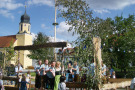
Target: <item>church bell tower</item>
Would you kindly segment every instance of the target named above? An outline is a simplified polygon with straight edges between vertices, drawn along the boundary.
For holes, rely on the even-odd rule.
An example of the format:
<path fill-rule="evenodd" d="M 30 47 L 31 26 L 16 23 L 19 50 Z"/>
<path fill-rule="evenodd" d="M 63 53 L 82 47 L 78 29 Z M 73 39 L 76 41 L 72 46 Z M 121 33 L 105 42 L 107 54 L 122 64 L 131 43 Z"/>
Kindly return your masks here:
<path fill-rule="evenodd" d="M 27 15 L 26 10 L 26 6 L 25 8 L 25 12 L 21 17 L 19 25 L 19 31 L 16 36 L 17 40 L 17 46 L 23 46 L 32 45 L 32 36 L 30 30 L 31 25 L 30 22 L 30 17 L 31 16 Z M 29 67 L 27 66 L 32 66 L 32 59 L 31 59 L 26 55 L 30 54 L 30 51 L 26 50 L 21 50 L 20 53 L 20 62 L 23 66 L 25 68 Z"/>
<path fill-rule="evenodd" d="M 19 33 L 17 34 L 26 33 L 30 34 L 30 30 L 31 26 L 30 21 L 30 17 L 27 15 L 26 10 L 25 8 L 25 13 L 21 16 L 21 20 L 19 24 Z"/>

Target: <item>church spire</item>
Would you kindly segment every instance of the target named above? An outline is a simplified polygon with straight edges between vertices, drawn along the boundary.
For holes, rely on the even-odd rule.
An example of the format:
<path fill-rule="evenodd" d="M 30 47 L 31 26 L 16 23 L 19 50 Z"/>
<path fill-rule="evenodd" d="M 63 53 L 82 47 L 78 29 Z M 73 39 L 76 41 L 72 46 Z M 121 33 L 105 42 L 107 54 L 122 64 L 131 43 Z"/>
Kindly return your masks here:
<path fill-rule="evenodd" d="M 25 11 L 23 15 L 21 17 L 21 23 L 30 23 L 30 18 L 28 14 L 27 16 L 26 9 L 27 5 L 26 4 L 26 0 L 25 3 Z"/>
<path fill-rule="evenodd" d="M 30 33 L 30 28 L 31 26 L 30 21 L 30 17 L 31 16 L 27 15 L 26 10 L 26 1 L 25 4 L 25 11 L 23 15 L 21 17 L 20 26 L 19 33 Z"/>
<path fill-rule="evenodd" d="M 25 14 L 26 12 L 26 8 L 27 6 L 25 1 L 25 3 Z"/>

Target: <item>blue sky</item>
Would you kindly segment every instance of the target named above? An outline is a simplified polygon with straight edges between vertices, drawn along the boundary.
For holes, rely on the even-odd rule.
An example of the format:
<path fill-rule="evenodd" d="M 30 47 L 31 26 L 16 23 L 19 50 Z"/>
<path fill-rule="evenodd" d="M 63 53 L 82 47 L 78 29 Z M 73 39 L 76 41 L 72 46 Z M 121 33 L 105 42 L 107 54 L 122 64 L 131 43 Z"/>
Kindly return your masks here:
<path fill-rule="evenodd" d="M 39 32 L 44 32 L 46 35 L 54 37 L 54 27 L 52 24 L 54 21 L 54 0 L 4 0 L 0 0 L 0 36 L 14 35 L 15 34 L 19 31 L 19 24 L 21 15 L 24 14 L 25 9 L 24 4 L 25 6 L 25 1 L 27 2 L 27 13 L 30 17 L 31 27 L 31 33 L 34 35 L 38 33 Z M 103 19 L 107 18 L 108 17 L 114 18 L 115 16 L 123 14 L 124 17 L 128 17 L 129 14 L 134 14 L 135 10 L 135 0 L 86 0 L 86 1 L 89 5 L 93 11 L 93 15 L 94 17 L 97 16 Z M 66 25 L 65 20 L 61 18 L 57 18 L 57 22 L 60 24 L 57 27 L 57 40 L 59 41 L 63 40 L 67 41 L 66 40 L 70 41 L 75 40 L 75 39 L 77 36 L 78 35 L 72 36 L 72 32 L 68 32 L 69 25 Z"/>

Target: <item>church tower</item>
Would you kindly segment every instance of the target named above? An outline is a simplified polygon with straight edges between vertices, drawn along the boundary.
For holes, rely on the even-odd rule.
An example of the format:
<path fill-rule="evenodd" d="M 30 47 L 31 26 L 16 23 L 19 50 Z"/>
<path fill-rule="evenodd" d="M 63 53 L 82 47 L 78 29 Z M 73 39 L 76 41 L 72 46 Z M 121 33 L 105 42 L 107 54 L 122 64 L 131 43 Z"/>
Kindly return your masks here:
<path fill-rule="evenodd" d="M 21 20 L 19 24 L 19 33 L 18 34 L 22 33 L 26 33 L 30 34 L 30 30 L 31 26 L 30 21 L 30 17 L 27 15 L 26 10 L 25 8 L 25 12 L 24 15 L 21 16 Z"/>
<path fill-rule="evenodd" d="M 19 25 L 19 31 L 16 36 L 17 40 L 17 46 L 21 46 L 32 45 L 32 36 L 30 30 L 31 25 L 30 22 L 30 16 L 28 16 L 26 12 L 26 8 L 25 7 L 25 12 L 21 17 Z M 31 53 L 27 50 L 21 50 L 20 53 L 20 62 L 23 66 L 25 68 L 29 67 L 27 66 L 32 66 L 32 59 L 30 59 L 27 55 Z"/>

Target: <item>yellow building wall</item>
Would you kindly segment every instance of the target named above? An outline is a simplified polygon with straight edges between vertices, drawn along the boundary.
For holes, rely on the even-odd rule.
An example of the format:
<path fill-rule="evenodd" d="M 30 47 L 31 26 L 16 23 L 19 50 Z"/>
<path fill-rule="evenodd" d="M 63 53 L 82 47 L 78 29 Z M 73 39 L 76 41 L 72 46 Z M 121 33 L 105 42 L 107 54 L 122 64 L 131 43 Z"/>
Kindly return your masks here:
<path fill-rule="evenodd" d="M 16 35 L 17 41 L 17 46 L 21 46 L 32 45 L 32 36 L 30 34 L 24 33 L 22 34 L 18 34 Z M 31 53 L 27 50 L 21 50 L 20 53 L 20 62 L 23 66 L 25 68 L 29 67 L 27 66 L 32 66 L 32 59 L 28 58 L 27 55 Z"/>

